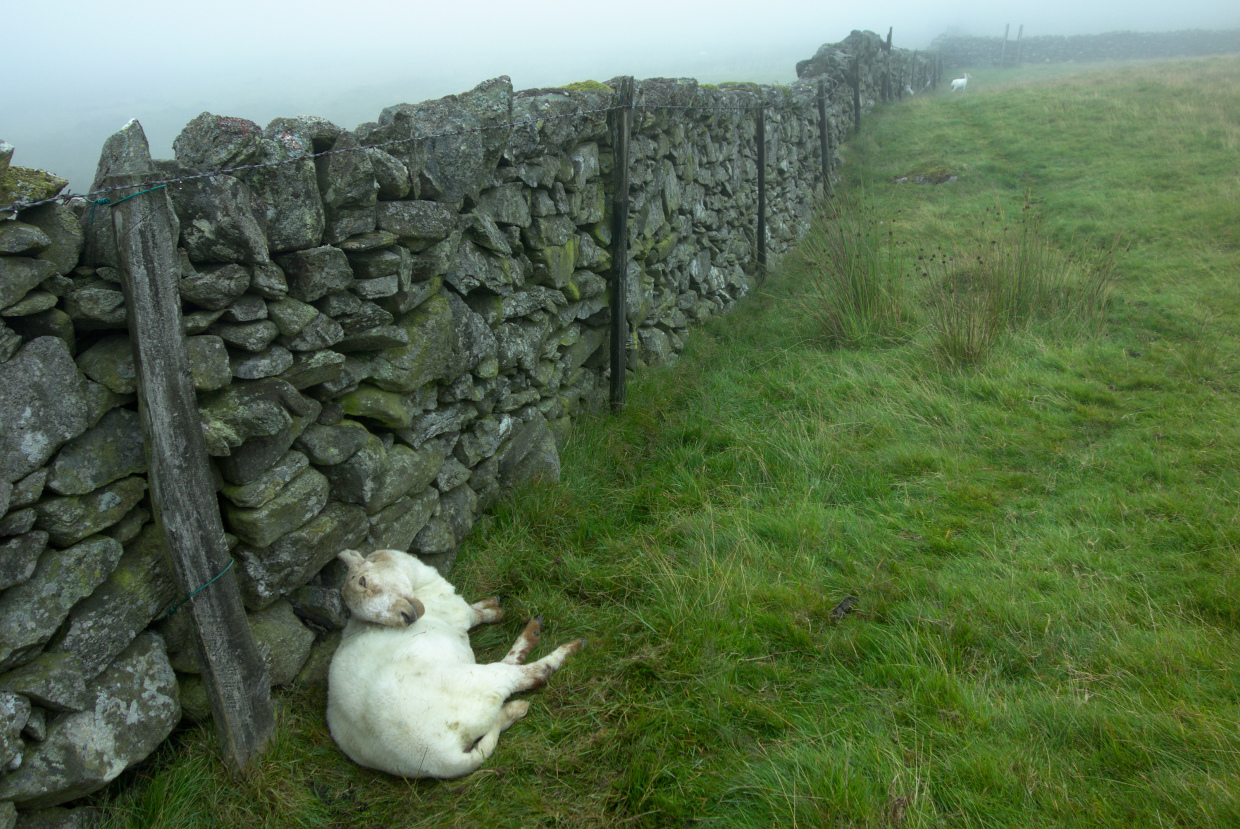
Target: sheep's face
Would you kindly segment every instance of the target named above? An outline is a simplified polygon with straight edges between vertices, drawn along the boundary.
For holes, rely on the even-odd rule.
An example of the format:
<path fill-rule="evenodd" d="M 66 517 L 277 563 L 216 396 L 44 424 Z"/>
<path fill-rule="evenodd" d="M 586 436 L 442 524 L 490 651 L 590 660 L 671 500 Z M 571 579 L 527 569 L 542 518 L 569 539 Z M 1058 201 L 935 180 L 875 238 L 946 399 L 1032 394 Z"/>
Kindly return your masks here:
<path fill-rule="evenodd" d="M 426 612 L 423 604 L 414 596 L 408 577 L 385 550 L 376 551 L 365 557 L 355 550 L 345 550 L 338 556 L 349 568 L 342 590 L 344 601 L 354 616 L 369 622 L 394 627 L 404 627 L 412 624 Z"/>

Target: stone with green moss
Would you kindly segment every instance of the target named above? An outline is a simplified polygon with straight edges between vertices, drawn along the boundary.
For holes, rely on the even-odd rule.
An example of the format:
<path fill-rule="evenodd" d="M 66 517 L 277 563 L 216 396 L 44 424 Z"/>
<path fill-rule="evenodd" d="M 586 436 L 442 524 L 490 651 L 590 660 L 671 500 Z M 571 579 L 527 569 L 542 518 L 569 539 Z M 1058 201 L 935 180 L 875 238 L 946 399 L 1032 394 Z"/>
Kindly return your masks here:
<path fill-rule="evenodd" d="M 36 226 L 16 221 L 7 221 L 0 224 L 0 254 L 8 256 L 17 255 L 37 256 L 52 244 L 52 240 Z"/>
<path fill-rule="evenodd" d="M 221 491 L 228 500 L 236 506 L 244 508 L 255 508 L 260 507 L 274 499 L 283 488 L 309 466 L 309 459 L 299 451 L 289 451 L 273 466 L 265 472 L 256 480 L 243 485 L 230 484 L 226 482 L 222 484 Z"/>
<path fill-rule="evenodd" d="M 60 194 L 68 184 L 67 180 L 58 177 L 46 171 L 18 166 L 9 166 L 0 175 L 0 210 L 14 204 L 29 203 L 51 198 Z"/>
<path fill-rule="evenodd" d="M 80 660 L 71 654 L 61 653 L 44 653 L 25 665 L 0 676 L 0 691 L 8 691 L 21 694 L 46 709 L 56 712 L 75 712 L 84 710 L 90 702 L 86 695 L 85 679 Z"/>
<path fill-rule="evenodd" d="M 590 80 L 574 82 L 558 88 L 580 91 L 613 91 L 612 87 L 600 82 Z"/>
<path fill-rule="evenodd" d="M 174 674 L 159 636 L 149 632 L 140 636 L 101 674 L 85 686 L 89 707 L 80 713 L 67 713 L 48 723 L 45 741 L 28 745 L 21 767 L 0 778 L 0 800 L 17 802 L 37 821 L 38 811 L 78 798 L 100 789 L 127 768 L 147 757 L 170 733 L 180 718 L 180 706 Z"/>
<path fill-rule="evenodd" d="M 145 473 L 147 464 L 140 419 L 137 412 L 118 407 L 106 413 L 96 425 L 62 447 L 50 467 L 47 486 L 59 495 L 84 495 L 121 478 Z"/>
<path fill-rule="evenodd" d="M 431 517 L 439 501 L 438 491 L 433 487 L 429 487 L 422 491 L 402 498 L 371 517 L 368 543 L 378 549 L 410 549 L 414 539 Z"/>
<path fill-rule="evenodd" d="M 122 553 L 122 546 L 113 539 L 98 535 L 63 550 L 48 549 L 41 557 L 34 573 L 29 580 L 5 591 L 0 597 L 0 670 L 11 668 L 29 661 L 28 657 L 53 635 L 76 602 L 90 594 L 114 568 Z"/>
<path fill-rule="evenodd" d="M 178 596 L 178 588 L 168 561 L 163 535 L 153 523 L 148 523 L 132 542 L 126 545 L 117 565 L 102 583 L 86 598 L 76 603 L 70 612 L 62 633 L 48 652 L 72 654 L 80 660 L 84 674 L 89 679 L 98 674 L 159 614 L 165 611 Z"/>
<path fill-rule="evenodd" d="M 146 489 L 146 479 L 136 476 L 131 476 L 102 487 L 88 494 L 75 496 L 46 497 L 35 505 L 37 528 L 47 532 L 52 543 L 61 546 L 74 544 L 113 525 L 141 500 Z"/>
<path fill-rule="evenodd" d="M 416 416 L 421 413 L 421 408 L 413 398 L 407 393 L 386 390 L 363 382 L 358 388 L 340 397 L 338 401 L 346 413 L 352 416 L 374 420 L 390 428 L 408 428 Z"/>
<path fill-rule="evenodd" d="M 308 658 L 315 636 L 296 616 L 290 604 L 283 599 L 261 610 L 248 615 L 249 626 L 258 650 L 266 666 L 272 686 L 282 686 L 292 682 Z"/>
<path fill-rule="evenodd" d="M 275 497 L 260 507 L 251 509 L 238 507 L 227 501 L 223 504 L 223 512 L 228 529 L 245 542 L 257 547 L 266 547 L 281 536 L 302 526 L 321 511 L 327 502 L 329 487 L 327 479 L 316 470 L 307 468 L 279 490 Z"/>
<path fill-rule="evenodd" d="M 529 190 L 519 181 L 482 191 L 477 201 L 476 210 L 490 216 L 495 222 L 524 228 L 529 227 L 531 220 Z"/>
<path fill-rule="evenodd" d="M 259 548 L 243 543 L 235 548 L 234 555 L 238 563 L 238 581 L 246 607 L 258 610 L 305 584 L 343 549 L 359 547 L 365 540 L 368 527 L 365 511 L 361 507 L 330 499 L 322 510 L 302 526 L 281 536 L 271 546 Z"/>
<path fill-rule="evenodd" d="M 313 424 L 306 429 L 294 444 L 297 449 L 305 453 L 313 463 L 319 466 L 332 466 L 346 461 L 365 445 L 370 435 L 365 426 L 357 421 L 344 419 L 334 425 Z"/>
<path fill-rule="evenodd" d="M 455 321 L 451 305 L 442 290 L 396 321 L 409 335 L 409 344 L 373 353 L 360 359 L 368 374 L 370 383 L 380 389 L 401 394 L 412 392 L 433 381 L 445 378 L 453 359 L 453 333 Z M 408 406 L 400 405 L 392 413 L 409 410 Z"/>
<path fill-rule="evenodd" d="M 291 426 L 293 420 L 288 410 L 301 411 L 308 403 L 291 385 L 283 381 L 267 379 L 262 381 L 234 384 L 221 391 L 202 395 L 199 399 L 199 409 L 209 454 L 218 457 L 226 456 L 251 438 L 274 435 Z"/>
<path fill-rule="evenodd" d="M 416 450 L 402 444 L 397 444 L 387 451 L 381 473 L 364 493 L 362 505 L 370 516 L 390 506 L 406 495 L 415 495 L 422 492 L 438 475 L 444 464 L 446 455 L 442 444 L 431 440 Z"/>
<path fill-rule="evenodd" d="M 577 262 L 579 242 L 574 234 L 562 245 L 530 251 L 530 258 L 535 264 L 534 282 L 562 289 L 571 281 Z"/>
<path fill-rule="evenodd" d="M 41 283 L 55 273 L 55 265 L 48 261 L 32 257 L 16 256 L 2 256 L 0 260 L 0 309 L 7 308 L 18 302 Z"/>

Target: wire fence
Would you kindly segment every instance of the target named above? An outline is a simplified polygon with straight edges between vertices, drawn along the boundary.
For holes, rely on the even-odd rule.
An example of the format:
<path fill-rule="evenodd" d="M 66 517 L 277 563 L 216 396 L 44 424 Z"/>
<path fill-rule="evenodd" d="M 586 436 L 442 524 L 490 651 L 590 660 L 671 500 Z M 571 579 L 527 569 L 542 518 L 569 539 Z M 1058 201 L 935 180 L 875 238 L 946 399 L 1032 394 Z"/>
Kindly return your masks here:
<path fill-rule="evenodd" d="M 82 199 L 96 206 L 114 205 L 109 194 L 141 188 L 146 190 L 224 175 L 231 175 L 252 170 L 292 165 L 344 153 L 363 152 L 372 149 L 384 149 L 414 142 L 456 137 L 485 132 L 490 130 L 511 129 L 527 126 L 538 126 L 550 121 L 558 121 L 610 113 L 621 108 L 616 97 L 609 106 L 566 113 L 561 115 L 533 117 L 516 121 L 465 128 L 457 130 L 411 136 L 373 144 L 368 144 L 311 152 L 284 159 L 227 167 L 162 179 L 153 179 L 129 185 L 100 188 L 84 193 L 67 192 L 35 201 L 17 201 L 0 207 L 0 219 L 15 218 L 20 211 L 52 203 L 66 203 L 74 199 Z M 652 110 L 695 110 L 725 112 L 754 112 L 766 104 L 760 103 L 737 107 L 704 105 L 638 104 L 631 109 L 644 117 Z"/>

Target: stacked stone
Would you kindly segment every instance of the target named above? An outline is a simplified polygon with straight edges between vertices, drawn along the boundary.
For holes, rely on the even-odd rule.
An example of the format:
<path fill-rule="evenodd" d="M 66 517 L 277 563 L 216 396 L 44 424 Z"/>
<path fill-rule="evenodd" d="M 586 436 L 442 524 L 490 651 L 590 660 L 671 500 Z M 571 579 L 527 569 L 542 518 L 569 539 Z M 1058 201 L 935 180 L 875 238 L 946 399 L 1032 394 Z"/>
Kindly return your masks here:
<path fill-rule="evenodd" d="M 144 505 L 145 461 L 132 392 L 121 394 L 87 377 L 75 362 L 82 338 L 125 321 L 117 273 L 111 266 L 96 267 L 80 260 L 86 234 L 74 210 L 53 201 L 0 220 L 0 782 L 0 826 L 15 819 L 12 800 L 21 800 L 24 809 L 49 806 L 92 791 L 156 747 L 180 718 L 176 682 L 159 636 L 143 632 L 159 604 L 171 597 L 171 581 L 163 577 L 161 560 L 144 555 L 136 542 L 150 515 Z M 67 183 L 43 172 L 9 166 L 12 147 L 0 146 L 0 204 L 25 203 L 56 197 Z M 145 588 L 130 592 L 127 577 L 140 573 Z"/>
<path fill-rule="evenodd" d="M 504 76 L 455 97 L 391 107 L 353 132 L 314 117 L 280 118 L 268 125 L 203 113 L 174 141 L 175 159 L 155 163 L 167 187 L 137 198 L 169 198 L 178 222 L 180 289 L 191 370 L 242 595 L 274 684 L 320 681 L 345 620 L 335 556 L 342 548 L 411 550 L 445 572 L 477 519 L 505 490 L 535 476 L 558 477 L 558 452 L 574 418 L 601 405 L 607 388 L 613 162 L 608 116 L 616 95 L 606 84 L 515 93 Z M 154 749 L 181 716 L 200 719 L 210 712 L 184 614 L 158 619 L 179 596 L 146 497 L 146 467 L 118 255 L 107 207 L 80 200 L 19 210 L 15 220 L 0 221 L 0 421 L 0 744 L 0 798 L 25 810 L 52 807 L 94 790 Z M 630 366 L 655 365 L 676 358 L 693 323 L 728 309 L 755 284 L 756 183 L 755 109 L 766 108 L 768 248 L 772 263 L 801 235 L 823 186 L 814 80 L 778 88 L 660 79 L 638 83 L 631 149 L 628 286 Z M 840 86 L 829 99 L 837 147 L 850 126 L 851 90 Z M 25 174 L 21 202 L 54 195 L 65 184 Z M 863 93 L 869 105 L 879 76 L 867 66 Z M 94 186 L 104 185 L 111 161 L 106 150 Z M 133 123 L 126 136 L 145 141 Z"/>
<path fill-rule="evenodd" d="M 1207 31 L 1203 30 L 1187 30 L 1178 32 L 1148 33 L 1120 31 L 1094 35 L 1024 37 L 1018 42 L 1009 40 L 1005 51 L 1002 38 L 952 35 L 942 35 L 933 41 L 932 47 L 942 53 L 948 66 L 959 67 L 998 66 L 1002 57 L 1007 65 L 1013 66 L 1018 59 L 1024 63 L 1052 63 L 1163 59 L 1240 53 L 1240 30 Z"/>

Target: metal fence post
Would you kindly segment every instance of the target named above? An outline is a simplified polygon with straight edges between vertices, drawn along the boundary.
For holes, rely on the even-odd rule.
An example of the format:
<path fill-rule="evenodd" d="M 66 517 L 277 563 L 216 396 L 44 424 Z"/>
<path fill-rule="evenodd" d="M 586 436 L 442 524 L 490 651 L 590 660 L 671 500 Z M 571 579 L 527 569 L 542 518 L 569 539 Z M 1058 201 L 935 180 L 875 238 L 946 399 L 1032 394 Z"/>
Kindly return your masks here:
<path fill-rule="evenodd" d="M 612 227 L 612 294 L 610 356 L 610 406 L 613 413 L 622 412 L 625 401 L 626 358 L 628 342 L 627 293 L 629 182 L 629 152 L 630 126 L 634 95 L 634 79 L 630 77 L 622 79 L 617 109 L 613 112 L 614 148 L 614 179 Z"/>

